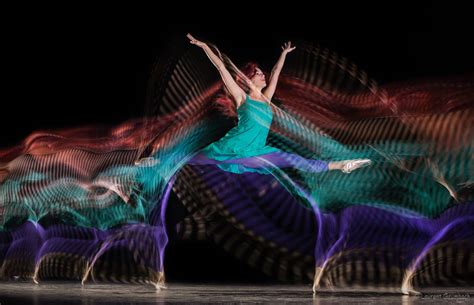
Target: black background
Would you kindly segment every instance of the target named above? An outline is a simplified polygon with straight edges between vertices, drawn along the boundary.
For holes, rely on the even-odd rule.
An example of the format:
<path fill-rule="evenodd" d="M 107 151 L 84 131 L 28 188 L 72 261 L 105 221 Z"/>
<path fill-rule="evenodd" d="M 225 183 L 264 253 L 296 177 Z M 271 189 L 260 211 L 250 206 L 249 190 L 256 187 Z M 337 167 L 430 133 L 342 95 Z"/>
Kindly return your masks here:
<path fill-rule="evenodd" d="M 20 142 L 34 130 L 81 126 L 87 124 L 113 125 L 143 114 L 147 81 L 154 61 L 172 41 L 187 43 L 185 34 L 191 31 L 196 37 L 212 42 L 237 63 L 254 60 L 268 66 L 277 59 L 283 41 L 302 39 L 314 41 L 350 59 L 380 83 L 428 77 L 439 77 L 474 72 L 472 11 L 464 5 L 450 1 L 415 1 L 411 3 L 378 1 L 378 4 L 306 4 L 284 3 L 269 7 L 235 3 L 236 11 L 231 7 L 221 11 L 202 13 L 187 7 L 171 12 L 164 8 L 142 18 L 133 14 L 116 16 L 112 11 L 90 17 L 86 15 L 70 18 L 67 14 L 36 18 L 25 23 L 26 27 L 18 32 L 11 30 L 4 45 L 8 55 L 3 57 L 4 93 L 1 104 L 0 141 L 1 149 Z M 266 281 L 265 277 L 241 264 L 210 244 L 200 243 L 172 244 L 167 253 L 167 275 L 170 280 L 227 280 L 244 281 L 249 278 Z M 195 19 L 198 23 L 178 23 Z"/>
<path fill-rule="evenodd" d="M 266 8 L 262 2 L 250 4 L 239 3 L 239 11 L 232 11 L 232 6 L 224 10 L 205 13 L 183 5 L 181 10 L 155 9 L 145 17 L 137 14 L 118 15 L 112 10 L 90 16 L 86 14 L 73 17 L 66 14 L 50 16 L 37 14 L 34 18 L 24 17 L 25 24 L 17 19 L 10 27 L 3 45 L 7 55 L 3 55 L 4 95 L 1 103 L 0 148 L 19 142 L 36 129 L 70 127 L 88 124 L 116 124 L 132 117 L 139 117 L 143 113 L 146 85 L 154 61 L 171 42 L 186 43 L 185 33 L 192 32 L 196 37 L 212 42 L 237 63 L 255 59 L 268 68 L 277 58 L 283 41 L 302 39 L 314 41 L 350 59 L 380 83 L 430 76 L 444 76 L 474 71 L 472 11 L 465 5 L 451 1 L 419 1 L 407 2 L 399 1 L 373 4 L 323 4 L 316 2 L 311 5 L 289 3 Z M 199 23 L 166 23 L 162 21 L 191 20 L 203 21 Z"/>

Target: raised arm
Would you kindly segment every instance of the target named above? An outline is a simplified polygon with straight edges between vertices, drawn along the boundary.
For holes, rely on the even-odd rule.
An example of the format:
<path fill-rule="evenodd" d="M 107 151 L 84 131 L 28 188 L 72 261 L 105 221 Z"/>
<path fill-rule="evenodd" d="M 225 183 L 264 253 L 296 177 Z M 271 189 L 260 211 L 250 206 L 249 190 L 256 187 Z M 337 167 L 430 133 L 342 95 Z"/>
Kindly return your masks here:
<path fill-rule="evenodd" d="M 205 52 L 208 57 L 214 65 L 218 70 L 224 83 L 224 84 L 231 95 L 236 102 L 238 107 L 242 102 L 245 98 L 245 93 L 235 81 L 230 73 L 227 69 L 222 61 L 210 48 L 207 44 L 194 38 L 191 34 L 187 34 L 187 36 L 190 40 L 191 43 L 196 45 L 202 48 Z"/>
<path fill-rule="evenodd" d="M 291 42 L 286 42 L 282 48 L 282 52 L 277 62 L 272 70 L 268 86 L 263 90 L 263 94 L 270 100 L 271 100 L 275 92 L 278 81 L 279 76 L 284 64 L 286 57 L 287 54 L 295 49 L 297 47 L 291 47 Z"/>

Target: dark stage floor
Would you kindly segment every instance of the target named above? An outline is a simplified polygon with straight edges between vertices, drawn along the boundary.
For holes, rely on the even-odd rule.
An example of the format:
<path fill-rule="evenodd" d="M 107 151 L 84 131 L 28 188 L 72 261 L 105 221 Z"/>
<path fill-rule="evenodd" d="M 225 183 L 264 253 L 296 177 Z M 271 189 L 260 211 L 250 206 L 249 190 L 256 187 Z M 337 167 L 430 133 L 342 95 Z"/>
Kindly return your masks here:
<path fill-rule="evenodd" d="M 91 284 L 81 287 L 80 283 L 66 282 L 44 282 L 37 285 L 26 282 L 0 282 L 0 305 L 19 304 L 114 304 L 271 304 L 399 304 L 474 304 L 474 287 L 460 288 L 429 288 L 421 289 L 423 296 L 405 296 L 398 294 L 394 291 L 372 292 L 365 289 L 345 291 L 336 291 L 323 290 L 318 296 L 313 296 L 310 285 L 240 285 L 192 284 L 169 283 L 166 290 L 156 291 L 153 286 L 116 284 Z"/>

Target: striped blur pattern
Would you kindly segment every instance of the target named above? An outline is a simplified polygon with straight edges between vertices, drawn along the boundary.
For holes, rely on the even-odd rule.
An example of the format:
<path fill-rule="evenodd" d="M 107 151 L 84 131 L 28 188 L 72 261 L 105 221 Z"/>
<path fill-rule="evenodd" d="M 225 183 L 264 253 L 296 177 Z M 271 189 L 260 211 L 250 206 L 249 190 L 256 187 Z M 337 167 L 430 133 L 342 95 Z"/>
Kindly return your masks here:
<path fill-rule="evenodd" d="M 432 285 L 472 284 L 474 278 L 473 142 L 473 76 L 469 75 L 448 78 L 424 79 L 379 85 L 344 57 L 316 45 L 300 42 L 287 61 L 272 106 L 274 116 L 267 144 L 307 158 L 327 161 L 366 158 L 373 159 L 373 165 L 347 174 L 336 171 L 316 173 L 299 168 L 271 168 L 267 174 L 247 173 L 239 175 L 223 171 L 214 165 L 191 165 L 186 162 L 200 149 L 224 135 L 236 123 L 221 114 L 212 102 L 221 87 L 218 74 L 205 55 L 195 49 L 175 49 L 157 60 L 149 80 L 145 117 L 108 128 L 91 126 L 65 130 L 35 132 L 18 146 L 0 151 L 0 276 L 4 278 L 21 277 L 36 280 L 58 278 L 122 282 L 149 283 L 159 287 L 164 283 L 163 253 L 168 240 L 164 218 L 169 192 L 173 191 L 189 213 L 176 226 L 176 236 L 181 239 L 210 240 L 264 273 L 284 282 L 309 282 L 328 287 L 360 286 L 389 287 Z M 222 58 L 233 74 L 239 73 L 223 53 Z M 140 161 L 151 156 L 151 165 Z"/>

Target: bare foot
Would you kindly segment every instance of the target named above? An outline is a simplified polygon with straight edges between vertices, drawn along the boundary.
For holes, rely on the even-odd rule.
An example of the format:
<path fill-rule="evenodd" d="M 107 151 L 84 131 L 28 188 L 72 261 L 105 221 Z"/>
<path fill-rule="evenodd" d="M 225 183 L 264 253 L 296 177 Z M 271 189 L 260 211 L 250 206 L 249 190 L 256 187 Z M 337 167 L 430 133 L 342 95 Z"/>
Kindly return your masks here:
<path fill-rule="evenodd" d="M 369 159 L 354 159 L 352 160 L 347 160 L 343 161 L 342 169 L 341 170 L 342 172 L 347 174 L 350 173 L 356 169 L 368 166 L 372 164 L 372 161 Z"/>
<path fill-rule="evenodd" d="M 414 296 L 421 295 L 421 293 L 415 290 L 412 283 L 414 272 L 413 270 L 406 270 L 404 276 L 404 278 L 402 282 L 401 289 L 402 294 Z"/>
<path fill-rule="evenodd" d="M 406 295 L 417 296 L 422 295 L 421 293 L 417 291 L 410 285 L 408 286 L 402 286 L 401 289 L 402 294 Z"/>
<path fill-rule="evenodd" d="M 159 163 L 159 160 L 152 157 L 144 157 L 146 158 L 142 158 L 135 162 L 135 165 L 142 167 L 149 167 L 154 166 Z"/>
<path fill-rule="evenodd" d="M 313 294 L 317 294 L 317 292 L 320 287 L 320 283 L 323 273 L 323 268 L 321 267 L 316 267 L 315 269 L 315 273 L 314 277 L 312 291 L 313 289 Z"/>

